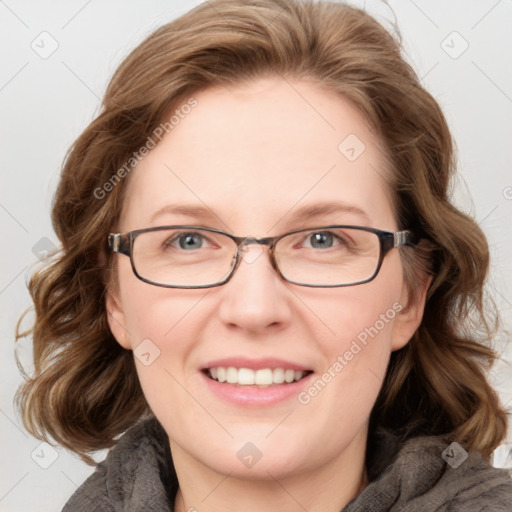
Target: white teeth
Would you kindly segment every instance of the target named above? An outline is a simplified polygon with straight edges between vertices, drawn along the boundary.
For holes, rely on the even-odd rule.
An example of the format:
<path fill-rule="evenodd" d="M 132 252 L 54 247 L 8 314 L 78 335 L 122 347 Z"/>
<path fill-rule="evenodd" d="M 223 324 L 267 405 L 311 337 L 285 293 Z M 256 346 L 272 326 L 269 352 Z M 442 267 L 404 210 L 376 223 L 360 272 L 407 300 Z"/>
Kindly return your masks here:
<path fill-rule="evenodd" d="M 273 382 L 277 384 L 281 384 L 283 383 L 285 379 L 284 377 L 285 373 L 284 369 L 280 368 L 276 368 L 273 372 Z"/>
<path fill-rule="evenodd" d="M 273 371 L 270 369 L 260 369 L 262 370 L 257 370 L 255 373 L 255 384 L 260 385 L 271 385 L 273 382 Z"/>
<path fill-rule="evenodd" d="M 217 369 L 216 367 L 217 373 L 217 380 L 222 383 L 226 381 L 226 369 L 222 367 L 218 367 Z M 213 375 L 211 375 L 212 377 L 213 379 Z"/>
<path fill-rule="evenodd" d="M 284 374 L 285 382 L 290 383 L 294 381 L 295 377 L 295 373 L 293 370 L 287 369 Z"/>
<path fill-rule="evenodd" d="M 222 383 L 226 382 L 232 384 L 251 386 L 255 385 L 260 386 L 268 386 L 275 384 L 292 383 L 300 380 L 305 376 L 306 372 L 302 371 L 295 371 L 292 369 L 277 368 L 273 369 L 267 368 L 266 369 L 254 370 L 248 368 L 222 367 L 209 368 L 208 373 L 211 378 Z"/>
<path fill-rule="evenodd" d="M 236 368 L 232 367 L 228 367 L 226 371 L 226 382 L 232 384 L 234 384 L 238 382 L 238 372 Z"/>
<path fill-rule="evenodd" d="M 246 368 L 242 368 L 238 370 L 238 383 L 242 385 L 254 385 L 255 383 L 255 372 L 252 370 Z M 212 373 L 212 378 L 213 376 L 213 371 Z"/>

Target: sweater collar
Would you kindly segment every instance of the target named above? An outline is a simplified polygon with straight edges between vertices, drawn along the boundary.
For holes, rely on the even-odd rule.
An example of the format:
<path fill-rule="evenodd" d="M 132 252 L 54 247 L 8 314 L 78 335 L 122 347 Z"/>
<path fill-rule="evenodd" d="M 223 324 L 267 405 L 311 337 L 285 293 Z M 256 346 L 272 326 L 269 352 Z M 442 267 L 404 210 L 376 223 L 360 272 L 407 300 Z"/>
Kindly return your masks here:
<path fill-rule="evenodd" d="M 366 458 L 368 475 L 370 482 L 364 490 L 345 507 L 342 512 L 394 512 L 432 511 L 449 510 L 508 510 L 512 501 L 512 483 L 506 471 L 493 468 L 484 461 L 478 452 L 469 452 L 467 460 L 458 468 L 451 468 L 441 455 L 449 443 L 442 438 L 433 436 L 412 438 L 402 444 L 394 432 L 378 427 L 369 439 Z M 171 455 L 168 437 L 163 428 L 155 417 L 141 422 L 128 431 L 111 451 L 105 462 L 107 492 L 115 511 L 129 510 L 151 512 L 172 512 L 179 485 Z M 466 508 L 474 505 L 483 499 L 481 508 Z"/>

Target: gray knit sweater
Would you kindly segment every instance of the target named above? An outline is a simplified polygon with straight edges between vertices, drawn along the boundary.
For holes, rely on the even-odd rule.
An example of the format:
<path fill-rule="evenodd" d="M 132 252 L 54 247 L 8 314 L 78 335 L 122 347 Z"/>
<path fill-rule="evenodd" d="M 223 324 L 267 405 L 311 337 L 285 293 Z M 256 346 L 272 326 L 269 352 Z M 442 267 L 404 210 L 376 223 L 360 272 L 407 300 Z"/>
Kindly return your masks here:
<path fill-rule="evenodd" d="M 344 508 L 343 512 L 512 512 L 512 480 L 506 471 L 496 469 L 487 464 L 477 452 L 470 452 L 468 457 L 456 470 L 445 462 L 441 455 L 448 443 L 436 437 L 422 437 L 411 439 L 401 445 L 395 435 L 383 429 L 378 429 L 369 443 L 367 465 L 370 482 L 364 490 Z M 173 512 L 178 483 L 172 461 L 167 435 L 156 419 L 150 419 L 142 422 L 132 428 L 123 436 L 96 470 L 74 494 L 64 508 L 63 512 Z"/>

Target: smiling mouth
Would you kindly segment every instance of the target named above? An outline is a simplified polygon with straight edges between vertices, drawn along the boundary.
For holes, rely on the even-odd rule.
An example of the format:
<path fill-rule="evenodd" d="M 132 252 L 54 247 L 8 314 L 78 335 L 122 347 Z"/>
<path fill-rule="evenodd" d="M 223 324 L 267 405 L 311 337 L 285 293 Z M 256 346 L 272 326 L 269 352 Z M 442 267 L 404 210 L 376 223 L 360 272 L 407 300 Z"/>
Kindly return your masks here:
<path fill-rule="evenodd" d="M 202 370 L 209 378 L 220 383 L 225 383 L 237 386 L 248 386 L 264 388 L 273 386 L 290 384 L 301 380 L 313 372 L 311 371 L 297 371 L 292 369 L 278 368 L 267 368 L 255 370 L 247 368 L 223 367 L 213 367 Z"/>

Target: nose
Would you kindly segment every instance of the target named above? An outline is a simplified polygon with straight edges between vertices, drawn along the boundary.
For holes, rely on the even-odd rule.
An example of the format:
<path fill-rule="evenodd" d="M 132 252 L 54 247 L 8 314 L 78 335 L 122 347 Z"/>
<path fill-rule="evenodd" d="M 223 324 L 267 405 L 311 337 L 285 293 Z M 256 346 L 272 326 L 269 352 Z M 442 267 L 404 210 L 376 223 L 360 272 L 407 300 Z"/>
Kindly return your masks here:
<path fill-rule="evenodd" d="M 272 266 L 269 256 L 269 248 L 253 242 L 242 247 L 243 256 L 233 276 L 221 289 L 222 297 L 219 312 L 221 320 L 232 328 L 236 328 L 249 332 L 265 332 L 282 328 L 289 324 L 291 318 L 290 293 L 286 283 L 281 279 Z"/>

